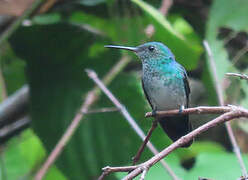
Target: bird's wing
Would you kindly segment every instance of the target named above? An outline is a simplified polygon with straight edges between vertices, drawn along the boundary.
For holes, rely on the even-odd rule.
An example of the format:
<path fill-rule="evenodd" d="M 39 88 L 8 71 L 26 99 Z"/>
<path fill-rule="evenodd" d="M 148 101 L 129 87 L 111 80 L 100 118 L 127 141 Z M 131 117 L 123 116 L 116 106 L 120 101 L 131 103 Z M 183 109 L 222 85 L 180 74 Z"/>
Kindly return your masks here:
<path fill-rule="evenodd" d="M 183 79 L 185 91 L 187 100 L 187 102 L 186 106 L 188 107 L 189 101 L 190 87 L 189 86 L 188 77 L 186 72 L 184 69 L 183 75 Z"/>
<path fill-rule="evenodd" d="M 181 77 L 179 78 L 183 78 L 183 82 L 186 96 L 186 103 L 187 101 L 186 106 L 187 106 L 186 108 L 188 107 L 189 101 L 190 87 L 189 85 L 187 73 L 184 67 L 178 63 L 177 64 L 179 68 L 180 74 L 181 72 Z"/>
<path fill-rule="evenodd" d="M 150 99 L 149 98 L 148 94 L 147 93 L 144 85 L 143 78 L 142 79 L 142 86 L 145 96 L 149 103 L 152 109 L 153 109 L 153 107 Z"/>

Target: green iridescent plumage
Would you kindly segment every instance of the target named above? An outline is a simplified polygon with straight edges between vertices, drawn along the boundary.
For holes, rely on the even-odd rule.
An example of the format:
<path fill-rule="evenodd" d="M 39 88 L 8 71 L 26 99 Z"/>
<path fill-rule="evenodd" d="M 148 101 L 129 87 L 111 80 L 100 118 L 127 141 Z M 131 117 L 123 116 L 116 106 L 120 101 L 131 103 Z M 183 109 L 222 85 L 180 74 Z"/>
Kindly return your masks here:
<path fill-rule="evenodd" d="M 190 90 L 185 69 L 181 65 L 176 62 L 173 54 L 170 49 L 161 43 L 157 42 L 151 42 L 135 47 L 113 46 L 105 46 L 111 48 L 116 48 L 129 50 L 135 52 L 142 62 L 142 83 L 145 95 L 151 106 L 153 111 L 160 110 L 182 109 L 183 108 L 188 107 L 189 101 L 189 96 Z M 191 126 L 188 115 L 180 115 L 169 117 L 159 118 L 157 119 L 163 129 L 172 140 L 175 141 L 191 131 Z M 189 147 L 193 142 L 190 142 L 183 147 Z"/>

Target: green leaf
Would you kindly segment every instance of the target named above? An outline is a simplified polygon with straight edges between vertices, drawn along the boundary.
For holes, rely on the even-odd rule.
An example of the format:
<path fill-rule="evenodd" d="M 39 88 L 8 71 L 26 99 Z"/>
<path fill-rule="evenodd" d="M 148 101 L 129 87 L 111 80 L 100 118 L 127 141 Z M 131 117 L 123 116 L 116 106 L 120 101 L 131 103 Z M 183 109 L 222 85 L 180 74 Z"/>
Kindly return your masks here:
<path fill-rule="evenodd" d="M 44 14 L 36 16 L 33 18 L 32 19 L 32 23 L 35 24 L 45 25 L 48 24 L 54 24 L 60 22 L 61 20 L 60 14 L 56 13 L 52 13 L 48 14 Z"/>
<path fill-rule="evenodd" d="M 101 32 L 113 34 L 111 33 L 117 33 L 115 32 L 114 31 L 114 27 L 112 23 L 111 24 L 111 20 L 102 18 L 95 15 L 84 13 L 86 12 L 78 11 L 74 11 L 76 12 L 72 12 L 69 18 L 69 20 L 71 23 L 75 23 L 81 25 L 85 24 L 90 25 L 90 27 L 100 30 L 101 30 Z"/>
<path fill-rule="evenodd" d="M 199 141 L 197 141 L 193 143 L 191 149 L 191 153 L 195 155 L 192 155 L 195 157 L 200 154 L 205 152 L 206 153 L 221 153 L 225 151 L 224 147 L 219 144 L 215 142 Z"/>
<path fill-rule="evenodd" d="M 226 72 L 240 72 L 234 66 L 229 59 L 227 51 L 224 46 L 223 40 L 220 40 L 216 37 L 218 36 L 219 28 L 224 27 L 229 28 L 237 32 L 244 31 L 248 32 L 248 21 L 243 17 L 247 14 L 248 6 L 248 1 L 239 0 L 234 2 L 231 0 L 225 1 L 227 0 L 216 0 L 213 4 L 210 11 L 208 24 L 207 22 L 206 38 L 210 46 L 216 64 L 217 72 L 218 79 L 222 82 Z M 248 88 L 247 82 L 246 84 L 242 83 L 241 85 L 245 92 L 245 97 L 239 103 L 242 105 L 247 105 L 248 98 L 248 94 L 246 91 Z M 212 68 L 208 62 L 208 67 L 211 72 Z M 211 73 L 212 78 L 213 80 L 213 76 Z"/>
<path fill-rule="evenodd" d="M 89 79 L 84 71 L 85 68 L 93 68 L 101 78 L 117 62 L 120 57 L 119 51 L 107 51 L 101 45 L 106 44 L 107 40 L 90 32 L 81 30 L 80 28 L 66 24 L 44 25 L 38 25 L 22 28 L 14 34 L 11 40 L 11 44 L 17 54 L 27 61 L 27 77 L 30 84 L 31 96 L 31 105 L 32 126 L 42 141 L 48 152 L 52 150 L 79 109 L 80 105 L 83 101 L 82 96 L 89 90 L 94 87 L 94 83 Z M 112 113 L 104 113 L 88 115 L 83 121 L 57 161 L 57 167 L 70 179 L 87 179 L 98 176 L 101 172 L 101 168 L 107 165 L 122 165 L 130 163 L 133 156 L 139 148 L 141 141 L 119 112 Z M 135 73 L 120 74 L 109 88 L 127 108 L 135 118 L 139 120 L 142 127 L 146 130 L 150 127 L 151 122 L 143 120 L 145 111 L 146 102 L 141 89 L 140 80 Z M 109 107 L 113 106 L 109 99 L 103 96 L 93 108 Z M 154 136 L 159 140 L 160 146 L 167 143 L 165 134 L 158 134 Z M 143 154 L 143 159 L 152 154 L 147 151 Z"/>
<path fill-rule="evenodd" d="M 3 155 L 3 161 L 1 164 L 1 170 L 6 170 L 5 174 L 5 178 L 13 180 L 23 178 L 28 178 L 34 171 L 35 173 L 37 169 L 45 156 L 45 151 L 40 141 L 37 136 L 36 137 L 32 131 L 28 129 L 22 133 L 20 137 L 16 137 L 11 140 L 11 141 L 7 143 L 7 147 L 2 155 Z M 51 177 L 56 177 L 56 179 L 60 180 L 64 180 L 66 179 L 60 171 L 54 166 L 52 166 L 52 167 L 48 172 L 48 174 L 46 180 L 50 180 L 54 179 Z"/>
<path fill-rule="evenodd" d="M 16 179 L 20 177 L 25 175 L 29 171 L 29 167 L 28 164 L 22 163 L 26 161 L 25 160 L 22 155 L 19 149 L 21 148 L 17 146 L 16 138 L 14 143 L 12 140 L 12 142 L 8 144 L 8 148 L 5 150 L 4 155 L 3 163 L 1 165 L 2 167 L 0 168 L 4 171 L 5 170 L 6 172 L 4 173 L 6 178 L 11 179 Z"/>
<path fill-rule="evenodd" d="M 55 24 L 42 26 L 38 25 L 29 27 L 22 28 L 14 34 L 11 40 L 12 46 L 17 54 L 21 57 L 26 60 L 27 64 L 28 79 L 30 83 L 31 97 L 31 114 L 33 121 L 33 127 L 49 152 L 53 149 L 55 145 L 75 115 L 78 110 L 79 106 L 82 102 L 82 95 L 94 85 L 92 81 L 87 77 L 84 71 L 85 68 L 93 68 L 98 72 L 100 77 L 108 71 L 115 62 L 119 55 L 111 53 L 106 54 L 105 51 L 96 55 L 91 59 L 88 53 L 91 46 L 95 44 L 97 38 L 98 42 L 105 42 L 100 37 L 96 37 L 88 32 L 84 31 L 77 27 L 66 24 Z M 88 130 L 79 129 L 72 140 L 65 149 L 62 155 L 58 161 L 58 167 L 61 168 L 70 179 L 85 178 L 98 175 L 96 173 L 88 170 L 91 169 L 86 162 L 85 158 L 90 157 L 90 153 L 93 153 L 94 147 L 86 145 L 88 142 L 83 140 L 94 132 L 89 126 Z M 97 164 L 98 168 L 94 168 L 94 171 L 100 171 L 101 167 Z M 97 162 L 97 157 L 91 160 Z M 81 167 L 85 167 L 85 171 L 82 171 Z M 87 123 L 82 127 L 86 127 Z M 87 147 L 91 149 L 88 151 Z"/>
<path fill-rule="evenodd" d="M 105 0 L 76 0 L 77 3 L 87 6 L 94 6 L 99 4 L 105 2 Z"/>
<path fill-rule="evenodd" d="M 11 48 L 10 48 L 8 44 L 6 44 L 5 50 L 1 55 L 0 59 L 2 64 L 1 65 L 3 77 L 6 85 L 6 89 L 9 95 L 10 94 L 11 94 L 23 86 L 26 82 L 25 71 L 25 67 L 26 63 L 25 62 L 20 59 L 22 58 L 17 57 Z"/>
<path fill-rule="evenodd" d="M 175 55 L 178 61 L 184 65 L 187 69 L 192 69 L 196 68 L 198 59 L 202 49 L 199 41 L 193 41 L 195 42 L 190 41 L 182 34 L 176 29 L 181 29 L 181 32 L 185 32 L 187 33 L 192 30 L 186 22 L 178 19 L 179 21 L 180 22 L 175 22 L 175 27 L 174 28 L 171 24 L 159 11 L 143 1 L 139 0 L 131 0 L 140 7 L 148 14 L 151 19 L 151 23 L 154 25 L 156 30 L 154 35 L 154 39 L 157 41 L 161 41 L 165 43 L 172 51 Z M 184 30 L 186 29 L 187 31 Z"/>
<path fill-rule="evenodd" d="M 224 148 L 220 145 L 216 143 L 212 142 L 196 141 L 188 148 L 178 148 L 178 149 L 174 151 L 183 163 L 183 161 L 185 161 L 189 160 L 198 156 L 198 154 L 205 152 L 215 153 L 216 152 L 224 152 Z"/>
<path fill-rule="evenodd" d="M 72 13 L 69 19 L 71 23 L 84 27 L 86 30 L 88 25 L 89 26 L 88 30 L 93 30 L 96 32 L 105 36 L 106 34 L 110 39 L 111 37 L 112 41 L 120 43 L 121 42 L 125 42 L 125 46 L 126 45 L 134 46 L 139 44 L 144 38 L 145 40 L 145 35 L 143 30 L 144 28 L 143 24 L 145 23 L 145 18 L 138 16 L 133 16 L 132 18 L 128 17 L 113 17 L 108 19 L 94 15 L 88 14 L 81 11 L 79 12 L 77 11 Z"/>
<path fill-rule="evenodd" d="M 194 166 L 185 177 L 185 179 L 192 180 L 192 179 L 196 179 L 199 177 L 222 180 L 229 180 L 238 179 L 242 174 L 241 169 L 239 165 L 236 157 L 234 153 L 229 153 L 225 152 L 219 153 L 215 153 L 205 152 L 207 153 L 202 153 L 198 155 L 196 159 L 196 163 Z M 244 156 L 245 159 L 248 156 Z"/>
<path fill-rule="evenodd" d="M 247 16 L 248 2 L 246 1 L 240 0 L 234 1 L 236 2 L 229 0 L 228 1 L 222 0 L 216 0 L 212 5 L 209 16 L 209 19 L 206 33 L 208 38 L 212 37 L 212 40 L 214 40 L 218 33 L 218 28 L 222 27 L 226 27 L 231 29 L 237 32 L 240 31 L 248 31 L 248 26 L 247 28 L 248 22 L 243 18 L 246 14 Z"/>

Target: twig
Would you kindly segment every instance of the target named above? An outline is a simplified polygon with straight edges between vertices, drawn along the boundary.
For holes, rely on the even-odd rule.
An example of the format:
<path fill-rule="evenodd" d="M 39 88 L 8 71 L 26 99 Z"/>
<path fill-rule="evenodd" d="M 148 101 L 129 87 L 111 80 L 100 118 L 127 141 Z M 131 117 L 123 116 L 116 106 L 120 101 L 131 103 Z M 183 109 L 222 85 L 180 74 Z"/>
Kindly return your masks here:
<path fill-rule="evenodd" d="M 107 108 L 103 108 L 97 109 L 89 110 L 86 112 L 81 112 L 87 114 L 104 113 L 109 112 L 114 112 L 119 111 L 119 109 L 115 107 L 111 107 Z"/>
<path fill-rule="evenodd" d="M 215 63 L 212 52 L 208 43 L 205 39 L 203 42 L 203 43 L 207 53 L 209 57 L 209 61 L 211 68 L 211 69 L 213 76 L 214 83 L 218 97 L 219 104 L 222 106 L 224 105 L 224 100 L 222 87 L 219 81 L 218 77 Z"/>
<path fill-rule="evenodd" d="M 115 167 L 113 168 L 109 166 L 105 166 L 107 167 L 102 168 L 103 174 L 102 172 L 101 176 L 99 176 L 98 180 L 103 180 L 105 177 L 106 176 L 111 173 L 114 172 L 129 172 L 139 167 L 137 166 L 131 166 L 119 167 Z"/>
<path fill-rule="evenodd" d="M 218 78 L 215 61 L 214 60 L 212 52 L 207 41 L 205 40 L 204 39 L 203 43 L 209 57 L 210 64 L 212 71 L 213 76 L 216 89 L 218 97 L 219 104 L 222 106 L 224 105 L 224 99 L 223 90 L 220 82 Z M 235 138 L 230 122 L 225 123 L 225 124 L 229 138 L 233 147 L 233 150 L 237 157 L 239 163 L 242 170 L 243 176 L 247 177 L 248 176 L 246 168 L 243 160 L 241 154 L 240 149 Z"/>
<path fill-rule="evenodd" d="M 101 169 L 105 172 L 127 172 L 135 169 L 139 167 L 140 166 L 132 166 L 118 167 L 113 167 L 115 168 L 108 166 L 105 167 Z"/>
<path fill-rule="evenodd" d="M 52 8 L 57 1 L 58 0 L 48 0 L 44 2 L 44 3 L 40 8 L 38 13 L 42 14 L 43 13 L 47 12 L 48 10 Z"/>
<path fill-rule="evenodd" d="M 156 117 L 160 117 L 171 116 L 181 114 L 221 114 L 232 111 L 233 109 L 238 107 L 231 105 L 229 106 L 215 106 L 211 107 L 207 106 L 198 106 L 200 107 L 190 108 L 184 109 L 179 112 L 179 110 L 175 110 L 161 111 L 156 111 Z M 153 117 L 152 114 L 152 112 L 147 112 L 145 116 L 146 117 Z"/>
<path fill-rule="evenodd" d="M 25 85 L 7 98 L 0 104 L 0 144 L 2 144 L 12 137 L 18 134 L 23 130 L 30 126 L 30 119 L 26 116 L 28 112 L 29 90 L 28 86 L 26 85 Z"/>
<path fill-rule="evenodd" d="M 242 176 L 237 179 L 238 180 L 248 180 L 248 178 L 243 176 Z"/>
<path fill-rule="evenodd" d="M 153 129 L 156 129 L 158 122 L 155 120 L 154 120 L 151 127 L 148 132 L 146 137 L 142 144 L 137 153 L 133 159 L 133 165 L 135 165 L 139 160 L 141 155 L 144 150 L 145 147 L 151 136 L 153 131 L 155 130 Z"/>
<path fill-rule="evenodd" d="M 18 90 L 12 95 L 10 96 L 0 104 L 0 128 L 13 122 L 18 120 L 20 118 L 27 114 L 28 109 L 29 93 L 29 87 L 26 85 L 23 86 L 23 87 Z"/>
<path fill-rule="evenodd" d="M 25 20 L 43 1 L 41 0 L 35 0 L 34 2 L 29 9 L 26 10 L 19 18 L 4 31 L 0 37 L 0 45 L 1 47 L 2 43 L 6 41 L 19 26 L 20 26 L 24 19 Z"/>
<path fill-rule="evenodd" d="M 233 65 L 237 63 L 240 58 L 248 51 L 248 41 L 246 41 L 246 45 L 240 50 L 239 50 L 235 56 L 234 56 L 232 61 L 233 63 Z"/>
<path fill-rule="evenodd" d="M 75 23 L 71 22 L 70 24 L 75 26 L 79 28 L 80 29 L 84 30 L 99 36 L 106 37 L 107 37 L 106 33 L 89 25 L 90 24 Z"/>
<path fill-rule="evenodd" d="M 248 75 L 244 74 L 234 73 L 226 73 L 227 76 L 231 76 L 240 77 L 238 78 L 248 80 Z"/>
<path fill-rule="evenodd" d="M 167 15 L 169 10 L 171 7 L 173 3 L 173 0 L 163 0 L 161 5 L 159 9 L 159 10 L 161 13 L 162 14 L 165 16 Z"/>
<path fill-rule="evenodd" d="M 137 124 L 126 109 L 118 100 L 107 88 L 103 83 L 97 76 L 97 74 L 93 71 L 88 69 L 88 70 L 85 71 L 87 72 L 89 77 L 96 83 L 107 96 L 114 104 L 120 111 L 122 114 L 126 119 L 131 126 L 143 141 L 144 141 L 146 137 L 144 133 Z M 162 161 L 160 161 L 163 166 L 174 180 L 178 180 L 179 179 L 168 165 L 169 164 L 165 163 L 162 159 Z M 153 154 L 157 154 L 158 152 L 152 144 L 148 140 L 147 145 L 147 147 L 150 149 Z M 100 180 L 104 178 L 108 173 L 107 173 L 104 171 L 102 175 L 98 178 Z"/>
<path fill-rule="evenodd" d="M 147 175 L 148 170 L 147 166 L 146 168 L 145 166 L 144 169 L 140 178 L 140 180 L 144 180 L 145 178 L 146 173 Z"/>
<path fill-rule="evenodd" d="M 159 9 L 159 10 L 161 13 L 162 14 L 165 16 L 166 16 L 169 10 L 173 3 L 173 1 L 171 0 L 163 0 Z M 155 32 L 155 29 L 153 25 L 151 24 L 150 24 L 145 28 L 145 32 L 147 36 L 147 37 L 151 37 Z"/>
<path fill-rule="evenodd" d="M 87 93 L 85 100 L 83 104 L 80 109 L 82 110 L 76 114 L 71 123 L 53 150 L 49 155 L 49 156 L 41 168 L 37 173 L 35 177 L 35 180 L 41 180 L 46 173 L 47 171 L 57 158 L 60 154 L 74 133 L 84 115 L 85 114 L 80 112 L 87 112 L 88 110 L 97 100 L 101 91 L 100 92 L 99 88 L 95 87 L 95 88 Z M 117 62 L 104 78 L 103 82 L 108 85 L 116 76 L 126 65 L 130 60 L 131 59 L 127 56 L 123 56 L 119 62 Z"/>
<path fill-rule="evenodd" d="M 198 177 L 198 180 L 214 180 L 212 179 L 202 177 Z"/>
<path fill-rule="evenodd" d="M 2 144 L 6 142 L 12 137 L 18 134 L 25 129 L 28 128 L 31 122 L 30 123 L 30 118 L 28 116 L 24 116 L 26 117 L 23 117 L 17 120 L 13 123 L 7 125 L 0 129 L 0 144 Z"/>
<path fill-rule="evenodd" d="M 176 149 L 187 143 L 194 138 L 200 134 L 206 131 L 211 128 L 216 126 L 222 123 L 235 119 L 242 117 L 244 117 L 248 118 L 248 110 L 241 107 L 239 107 L 233 106 L 232 111 L 223 114 L 209 122 L 199 127 L 186 135 L 182 137 L 166 148 L 162 151 L 145 162 L 139 165 L 137 165 L 135 169 L 125 177 L 122 179 L 125 180 L 132 179 L 143 172 L 143 168 L 146 167 L 150 168 L 152 166 L 165 157 Z M 112 167 L 111 170 L 112 172 L 116 172 L 114 167 Z M 190 114 L 190 111 L 187 112 Z M 110 173 L 108 170 L 108 174 Z"/>

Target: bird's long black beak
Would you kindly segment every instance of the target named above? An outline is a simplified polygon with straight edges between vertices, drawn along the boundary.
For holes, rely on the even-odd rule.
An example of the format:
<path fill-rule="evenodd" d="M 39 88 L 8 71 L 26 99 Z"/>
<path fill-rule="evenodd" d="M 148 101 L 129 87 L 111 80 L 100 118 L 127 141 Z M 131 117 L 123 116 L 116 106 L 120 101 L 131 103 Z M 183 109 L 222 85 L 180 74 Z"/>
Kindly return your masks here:
<path fill-rule="evenodd" d="M 107 45 L 103 46 L 107 48 L 111 48 L 122 49 L 127 50 L 135 52 L 137 52 L 138 48 L 136 47 L 131 47 L 123 46 L 109 45 Z"/>

